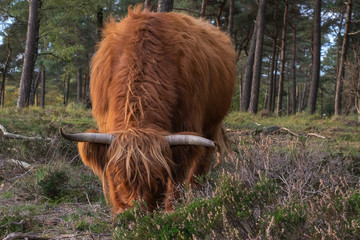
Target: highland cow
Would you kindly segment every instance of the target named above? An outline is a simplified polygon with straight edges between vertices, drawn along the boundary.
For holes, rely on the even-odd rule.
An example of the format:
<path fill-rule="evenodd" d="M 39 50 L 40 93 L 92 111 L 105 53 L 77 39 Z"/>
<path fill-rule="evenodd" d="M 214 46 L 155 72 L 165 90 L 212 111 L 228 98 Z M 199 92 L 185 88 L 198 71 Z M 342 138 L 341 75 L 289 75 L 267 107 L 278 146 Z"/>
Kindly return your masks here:
<path fill-rule="evenodd" d="M 92 111 L 99 130 L 90 130 L 86 133 L 74 134 L 62 133 L 65 138 L 79 142 L 78 146 L 81 158 L 85 165 L 89 167 L 101 178 L 105 194 L 113 207 L 114 214 L 120 213 L 125 209 L 132 207 L 134 200 L 143 200 L 148 210 L 152 210 L 160 204 L 165 203 L 165 210 L 172 210 L 172 200 L 177 198 L 176 186 L 186 181 L 194 183 L 194 176 L 205 174 L 210 169 L 211 157 L 215 151 L 215 142 L 219 150 L 226 148 L 226 142 L 222 126 L 222 122 L 230 106 L 235 80 L 235 54 L 229 37 L 211 24 L 199 19 L 177 13 L 155 13 L 137 7 L 129 10 L 128 16 L 117 23 L 111 18 L 103 30 L 103 39 L 99 44 L 91 64 L 91 89 Z"/>

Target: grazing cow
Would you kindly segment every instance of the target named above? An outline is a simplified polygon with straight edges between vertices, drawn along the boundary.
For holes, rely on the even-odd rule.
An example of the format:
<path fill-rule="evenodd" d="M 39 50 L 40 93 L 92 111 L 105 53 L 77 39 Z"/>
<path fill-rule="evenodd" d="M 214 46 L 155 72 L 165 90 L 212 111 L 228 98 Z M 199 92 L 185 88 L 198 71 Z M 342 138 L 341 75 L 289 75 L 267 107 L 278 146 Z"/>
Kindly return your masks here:
<path fill-rule="evenodd" d="M 111 19 L 105 26 L 103 39 L 99 44 L 98 49 L 92 60 L 91 87 L 92 111 L 98 125 L 98 130 L 90 130 L 86 133 L 74 134 L 62 133 L 65 138 L 79 142 L 78 147 L 83 162 L 101 178 L 105 194 L 111 202 L 115 214 L 121 213 L 124 209 L 131 208 L 134 200 L 143 200 L 150 211 L 158 205 L 165 202 L 165 211 L 172 208 L 171 200 L 177 197 L 175 186 L 187 180 L 194 183 L 194 176 L 204 174 L 209 170 L 211 157 L 214 152 L 214 141 L 220 149 L 224 149 L 226 144 L 225 137 L 222 128 L 222 121 L 229 109 L 235 82 L 235 54 L 228 36 L 207 22 L 177 13 L 155 13 L 136 7 L 129 10 L 128 16 L 118 23 Z"/>

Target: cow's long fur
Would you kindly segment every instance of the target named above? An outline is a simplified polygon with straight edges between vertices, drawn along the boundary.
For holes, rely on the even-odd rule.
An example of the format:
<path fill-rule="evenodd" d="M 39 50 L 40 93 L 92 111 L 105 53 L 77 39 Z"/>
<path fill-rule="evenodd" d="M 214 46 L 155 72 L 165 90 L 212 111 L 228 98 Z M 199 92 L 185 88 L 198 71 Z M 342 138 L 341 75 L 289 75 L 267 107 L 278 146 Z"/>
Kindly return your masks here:
<path fill-rule="evenodd" d="M 93 115 L 98 124 L 98 132 L 115 134 L 116 139 L 111 146 L 89 143 L 78 143 L 82 161 L 101 177 L 104 188 L 116 214 L 131 206 L 134 199 L 144 199 L 150 211 L 165 199 L 167 209 L 171 208 L 171 198 L 175 196 L 173 187 L 187 179 L 192 180 L 193 175 L 203 174 L 208 170 L 213 149 L 203 147 L 185 146 L 169 147 L 163 137 L 172 133 L 188 132 L 214 140 L 222 149 L 225 143 L 221 123 L 230 105 L 235 79 L 235 55 L 229 37 L 207 22 L 177 13 L 153 13 L 136 7 L 129 11 L 128 16 L 118 23 L 111 19 L 106 25 L 103 38 L 92 61 L 91 84 L 91 97 L 93 105 Z"/>

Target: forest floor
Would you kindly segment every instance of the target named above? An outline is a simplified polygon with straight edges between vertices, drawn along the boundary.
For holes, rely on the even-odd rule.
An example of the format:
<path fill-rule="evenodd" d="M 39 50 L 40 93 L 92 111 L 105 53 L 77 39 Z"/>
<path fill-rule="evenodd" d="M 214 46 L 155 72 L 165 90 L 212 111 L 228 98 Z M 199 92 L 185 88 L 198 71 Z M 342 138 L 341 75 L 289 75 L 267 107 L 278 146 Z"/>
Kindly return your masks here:
<path fill-rule="evenodd" d="M 79 132 L 95 126 L 90 113 L 75 105 L 67 108 L 41 110 L 34 108 L 19 112 L 15 109 L 0 110 L 0 124 L 10 133 L 43 138 L 43 140 L 24 140 L 7 138 L 0 130 L 0 238 L 9 239 L 90 239 L 293 239 L 356 239 L 360 234 L 360 127 L 356 116 L 332 118 L 326 119 L 314 116 L 301 115 L 277 118 L 276 117 L 233 113 L 227 117 L 225 127 L 231 143 L 231 151 L 222 156 L 222 163 L 214 165 L 208 175 L 200 179 L 201 187 L 193 192 L 185 186 L 181 187 L 183 194 L 174 212 L 164 213 L 161 208 L 150 214 L 142 211 L 140 205 L 126 212 L 114 220 L 110 209 L 103 197 L 101 181 L 81 163 L 75 144 L 62 140 L 58 133 L 60 126 L 69 132 Z"/>

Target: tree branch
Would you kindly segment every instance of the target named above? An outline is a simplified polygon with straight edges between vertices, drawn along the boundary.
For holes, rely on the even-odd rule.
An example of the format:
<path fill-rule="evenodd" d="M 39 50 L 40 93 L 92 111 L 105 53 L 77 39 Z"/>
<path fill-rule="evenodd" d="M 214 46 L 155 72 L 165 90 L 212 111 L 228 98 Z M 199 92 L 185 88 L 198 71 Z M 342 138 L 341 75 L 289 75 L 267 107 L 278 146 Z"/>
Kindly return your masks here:
<path fill-rule="evenodd" d="M 56 55 L 55 53 L 51 52 L 41 52 L 37 54 L 39 55 L 38 56 L 46 55 L 50 55 L 63 61 L 67 61 L 61 57 Z"/>
<path fill-rule="evenodd" d="M 359 33 L 360 33 L 360 29 L 359 31 L 353 32 L 348 33 L 348 35 L 355 35 Z"/>

